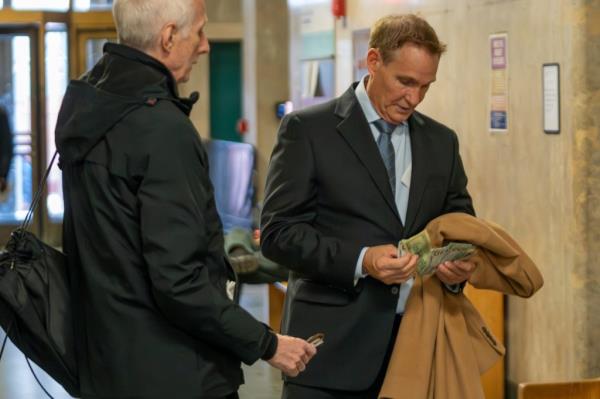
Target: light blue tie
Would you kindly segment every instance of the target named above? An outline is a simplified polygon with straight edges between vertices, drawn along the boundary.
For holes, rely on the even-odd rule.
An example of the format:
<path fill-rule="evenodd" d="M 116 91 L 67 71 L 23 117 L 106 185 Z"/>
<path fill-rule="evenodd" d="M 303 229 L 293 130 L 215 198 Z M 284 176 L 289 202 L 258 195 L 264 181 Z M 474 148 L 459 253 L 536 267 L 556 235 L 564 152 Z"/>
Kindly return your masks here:
<path fill-rule="evenodd" d="M 377 140 L 377 145 L 387 171 L 390 185 L 391 185 L 392 191 L 395 195 L 396 183 L 395 151 L 391 139 L 391 133 L 395 130 L 396 126 L 382 119 L 379 119 L 373 122 L 380 134 Z"/>

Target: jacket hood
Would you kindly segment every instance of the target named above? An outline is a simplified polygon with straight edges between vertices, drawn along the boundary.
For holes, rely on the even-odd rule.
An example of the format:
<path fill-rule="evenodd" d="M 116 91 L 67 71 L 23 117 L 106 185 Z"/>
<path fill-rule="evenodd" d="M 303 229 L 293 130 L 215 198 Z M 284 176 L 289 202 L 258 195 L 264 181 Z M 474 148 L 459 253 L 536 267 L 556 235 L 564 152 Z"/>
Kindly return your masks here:
<path fill-rule="evenodd" d="M 196 92 L 188 99 L 178 97 L 176 84 L 169 70 L 157 60 L 135 49 L 122 45 L 107 43 L 104 48 L 105 54 L 92 70 L 78 80 L 71 81 L 67 88 L 57 120 L 56 133 L 56 145 L 62 162 L 81 161 L 112 127 L 132 111 L 143 106 L 152 106 L 159 100 L 170 100 L 188 116 L 198 97 Z"/>

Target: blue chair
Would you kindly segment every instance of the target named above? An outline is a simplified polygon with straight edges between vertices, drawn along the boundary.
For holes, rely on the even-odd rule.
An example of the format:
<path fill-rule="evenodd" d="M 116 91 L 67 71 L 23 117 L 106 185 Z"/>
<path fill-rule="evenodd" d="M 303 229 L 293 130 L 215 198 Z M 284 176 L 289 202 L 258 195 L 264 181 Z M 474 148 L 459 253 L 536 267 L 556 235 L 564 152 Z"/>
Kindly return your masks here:
<path fill-rule="evenodd" d="M 265 258 L 262 254 L 252 235 L 253 230 L 258 227 L 258 222 L 253 216 L 257 214 L 256 206 L 254 180 L 255 172 L 255 149 L 251 144 L 217 140 L 212 140 L 205 143 L 208 152 L 210 177 L 213 183 L 217 209 L 222 221 L 225 235 L 225 251 L 241 283 L 255 284 L 270 283 L 287 280 L 288 269 Z"/>
<path fill-rule="evenodd" d="M 252 214 L 256 204 L 255 199 L 254 179 L 255 171 L 255 149 L 251 144 L 218 140 L 211 140 L 206 143 L 209 165 L 210 177 L 213 183 L 217 209 L 222 221 L 225 235 L 235 228 L 241 228 L 251 231 L 254 226 Z"/>

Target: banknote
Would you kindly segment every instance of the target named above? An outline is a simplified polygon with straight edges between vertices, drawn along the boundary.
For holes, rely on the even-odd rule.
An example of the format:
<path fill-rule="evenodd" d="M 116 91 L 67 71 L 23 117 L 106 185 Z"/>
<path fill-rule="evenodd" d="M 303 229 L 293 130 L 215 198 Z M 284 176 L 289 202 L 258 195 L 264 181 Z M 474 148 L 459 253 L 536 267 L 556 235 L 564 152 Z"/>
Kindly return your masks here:
<path fill-rule="evenodd" d="M 417 254 L 419 257 L 417 264 L 417 271 L 426 269 L 430 262 L 431 242 L 426 230 L 421 231 L 423 232 L 404 240 L 401 240 L 398 245 L 398 257 L 402 256 L 407 253 Z"/>
<path fill-rule="evenodd" d="M 469 257 L 474 252 L 476 248 L 474 245 L 468 243 L 450 242 L 445 246 L 431 249 L 429 256 L 429 262 L 426 268 L 418 269 L 416 270 L 421 276 L 435 272 L 438 266 L 444 262 L 465 259 Z"/>
<path fill-rule="evenodd" d="M 476 247 L 473 245 L 468 243 L 450 242 L 449 244 L 443 247 L 439 248 L 434 248 L 431 252 L 431 263 L 436 266 L 447 261 L 451 261 L 463 259 L 468 257 L 475 251 Z"/>
<path fill-rule="evenodd" d="M 317 333 L 307 339 L 307 342 L 313 344 L 316 348 L 324 343 L 324 334 L 322 333 Z"/>
<path fill-rule="evenodd" d="M 431 242 L 426 230 L 408 239 L 401 240 L 398 245 L 398 255 L 401 256 L 407 253 L 417 254 L 419 257 L 417 264 L 417 273 L 422 276 L 430 274 L 435 272 L 439 264 L 449 261 L 464 259 L 468 257 L 475 251 L 476 247 L 470 243 L 450 242 L 443 247 L 431 248 Z"/>

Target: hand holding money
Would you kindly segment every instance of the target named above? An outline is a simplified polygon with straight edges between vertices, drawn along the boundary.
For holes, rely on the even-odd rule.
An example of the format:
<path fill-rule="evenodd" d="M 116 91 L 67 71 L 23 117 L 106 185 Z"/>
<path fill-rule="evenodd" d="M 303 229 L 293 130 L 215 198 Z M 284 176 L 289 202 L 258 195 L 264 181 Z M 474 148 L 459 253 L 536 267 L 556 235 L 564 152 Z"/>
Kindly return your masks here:
<path fill-rule="evenodd" d="M 305 370 L 307 364 L 316 353 L 316 347 L 312 344 L 299 338 L 278 334 L 277 335 L 277 348 L 273 357 L 266 361 L 272 366 L 280 370 L 287 376 L 296 377 L 301 372 Z"/>
<path fill-rule="evenodd" d="M 418 256 L 409 253 L 399 258 L 396 246 L 389 244 L 387 245 L 374 246 L 368 248 L 363 259 L 363 273 L 368 275 L 388 285 L 396 284 L 400 284 L 408 280 L 415 272 L 418 259 Z"/>
<path fill-rule="evenodd" d="M 398 243 L 398 258 L 408 253 L 418 255 L 419 257 L 417 264 L 417 272 L 420 276 L 426 274 L 425 271 L 429 269 L 430 265 L 430 260 L 431 242 L 427 233 L 424 229 L 422 232 L 408 239 L 402 240 Z"/>
<path fill-rule="evenodd" d="M 463 283 L 469 279 L 475 269 L 474 263 L 468 260 L 461 261 L 460 259 L 456 261 L 448 261 L 441 264 L 436 268 L 436 275 L 440 281 L 450 286 Z"/>
<path fill-rule="evenodd" d="M 311 344 L 315 346 L 315 348 L 321 345 L 325 342 L 324 339 L 325 335 L 322 333 L 317 333 L 308 338 L 306 341 Z"/>

